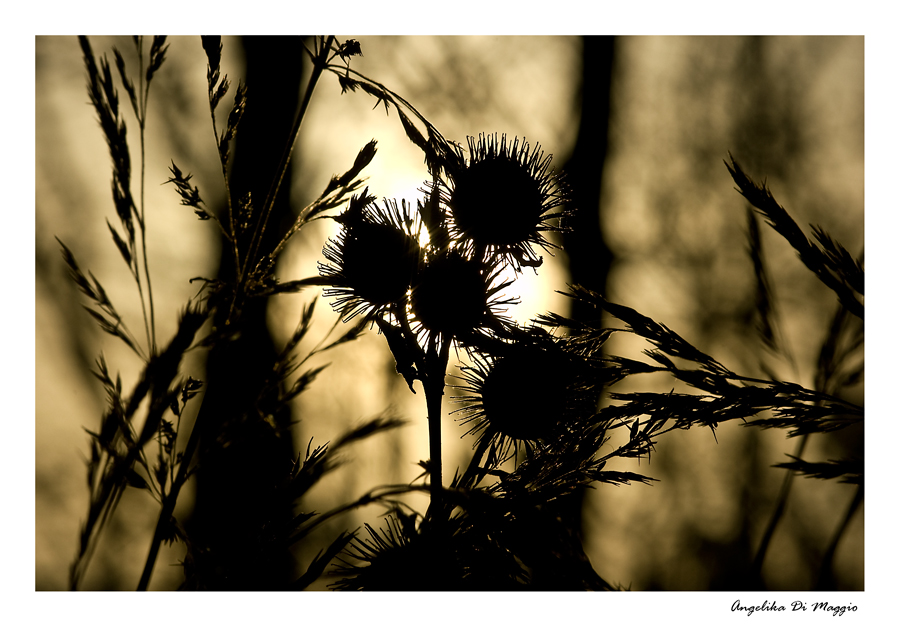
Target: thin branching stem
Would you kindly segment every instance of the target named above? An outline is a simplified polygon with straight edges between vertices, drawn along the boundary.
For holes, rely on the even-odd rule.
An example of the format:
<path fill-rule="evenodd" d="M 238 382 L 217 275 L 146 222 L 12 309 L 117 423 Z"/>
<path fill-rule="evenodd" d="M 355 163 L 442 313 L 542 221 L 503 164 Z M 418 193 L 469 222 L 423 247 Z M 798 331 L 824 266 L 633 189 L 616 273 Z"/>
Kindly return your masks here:
<path fill-rule="evenodd" d="M 375 86 L 396 101 L 395 104 L 398 102 L 419 119 L 435 137 L 445 142 L 447 141 L 440 132 L 410 103 L 404 98 L 381 83 L 370 78 L 350 67 L 338 65 L 329 65 L 327 69 L 337 75 L 344 74 L 351 74 L 368 83 Z"/>
<path fill-rule="evenodd" d="M 218 149 L 221 139 L 218 132 L 215 114 L 215 107 L 212 98 L 210 98 L 210 113 L 215 144 L 219 153 L 219 160 L 221 167 L 225 191 L 226 205 L 230 233 L 224 228 L 219 219 L 213 216 L 221 231 L 225 237 L 231 244 L 232 252 L 234 259 L 235 268 L 240 272 L 240 256 L 238 248 L 236 224 L 235 222 L 232 197 L 227 167 L 227 159 Z"/>
<path fill-rule="evenodd" d="M 355 501 L 332 509 L 319 515 L 304 527 L 297 530 L 291 537 L 288 544 L 292 545 L 308 535 L 315 528 L 334 517 L 343 513 L 377 502 L 385 501 L 386 497 L 422 491 L 430 488 L 419 485 L 387 485 L 372 490 Z"/>
<path fill-rule="evenodd" d="M 834 356 L 834 349 L 843 330 L 847 315 L 847 309 L 839 304 L 835 313 L 827 335 L 820 352 L 819 368 L 816 375 L 816 391 L 824 395 L 829 395 L 834 392 L 832 379 L 829 374 Z M 795 472 L 788 469 L 783 482 L 776 507 L 772 514 L 753 562 L 751 569 L 751 575 L 757 582 L 761 582 L 762 572 L 762 565 L 773 534 L 784 512 L 791 489 Z M 801 458 L 809 437 L 807 432 L 802 437 L 794 454 L 794 458 Z M 858 408 L 861 413 L 863 408 Z M 835 539 L 836 543 L 840 536 Z"/>
<path fill-rule="evenodd" d="M 154 301 L 152 293 L 152 284 L 149 269 L 146 240 L 145 187 L 145 168 L 146 164 L 145 153 L 145 137 L 146 115 L 149 96 L 149 80 L 144 88 L 141 117 L 139 121 L 141 158 L 140 191 L 140 213 L 141 241 L 142 255 L 147 288 L 147 297 L 149 308 L 150 322 L 149 353 L 152 358 L 157 352 L 155 325 Z M 143 69 L 140 74 L 143 76 Z"/>
<path fill-rule="evenodd" d="M 147 296 L 145 300 L 138 259 L 134 259 L 135 272 L 134 273 L 139 293 L 147 338 L 148 350 L 148 359 L 153 357 L 156 353 L 155 322 L 152 288 L 149 270 L 146 241 L 146 229 L 144 199 L 145 193 L 145 131 L 146 113 L 149 94 L 149 81 L 145 83 L 144 76 L 143 51 L 143 38 L 138 36 L 136 44 L 139 65 L 138 106 L 137 116 L 140 135 L 141 165 L 140 194 L 140 208 L 135 210 L 141 235 L 141 245 L 145 279 L 147 284 Z"/>
<path fill-rule="evenodd" d="M 787 470 L 779 493 L 778 501 L 766 528 L 751 566 L 750 575 L 753 581 L 757 583 L 762 582 L 762 568 L 765 557 L 776 528 L 783 515 L 793 482 L 795 471 Z M 808 440 L 809 434 L 804 434 L 799 441 L 793 456 L 800 458 Z"/>
<path fill-rule="evenodd" d="M 203 403 L 193 425 L 189 439 L 183 454 L 177 475 L 172 483 L 170 490 L 163 501 L 146 562 L 137 589 L 139 591 L 146 591 L 150 580 L 161 543 L 165 534 L 166 528 L 169 524 L 181 489 L 187 480 L 191 462 L 199 444 L 205 403 Z"/>
<path fill-rule="evenodd" d="M 256 223 L 253 236 L 243 267 L 243 272 L 239 272 L 240 281 L 246 280 L 247 272 L 257 253 L 267 225 L 268 220 L 285 175 L 289 166 L 294 145 L 317 83 L 327 63 L 328 53 L 335 39 L 334 35 L 328 37 L 314 62 L 311 74 L 292 129 L 287 143 L 284 150 L 278 170 L 268 193 L 260 219 Z"/>

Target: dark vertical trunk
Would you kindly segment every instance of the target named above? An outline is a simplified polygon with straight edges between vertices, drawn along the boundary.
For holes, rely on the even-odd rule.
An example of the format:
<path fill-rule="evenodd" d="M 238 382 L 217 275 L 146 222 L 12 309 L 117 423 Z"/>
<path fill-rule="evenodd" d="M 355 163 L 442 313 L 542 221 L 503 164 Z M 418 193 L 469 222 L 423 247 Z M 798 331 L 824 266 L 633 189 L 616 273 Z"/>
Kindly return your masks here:
<path fill-rule="evenodd" d="M 563 169 L 564 175 L 570 189 L 569 206 L 576 209 L 575 215 L 568 222 L 569 230 L 564 234 L 563 243 L 568 256 L 571 282 L 605 294 L 607 278 L 612 261 L 612 255 L 602 235 L 600 219 L 600 199 L 603 171 L 606 158 L 615 41 L 613 37 L 585 36 L 583 40 L 579 128 L 575 146 Z M 573 537 L 580 539 L 584 489 L 580 489 L 563 504 L 559 513 L 562 519 L 573 532 Z M 570 316 L 577 320 L 588 319 L 599 314 L 575 302 Z"/>
<path fill-rule="evenodd" d="M 287 588 L 294 572 L 288 548 L 277 541 L 279 527 L 291 520 L 290 504 L 273 498 L 275 485 L 288 473 L 294 454 L 289 408 L 273 412 L 273 400 L 259 397 L 278 353 L 267 326 L 267 299 L 248 300 L 240 315 L 233 341 L 219 343 L 209 355 L 208 384 L 204 407 L 208 421 L 201 440 L 196 505 L 189 530 L 192 544 L 187 571 L 188 587 L 225 590 L 270 590 Z M 238 129 L 231 182 L 234 203 L 249 193 L 256 213 L 260 212 L 286 144 L 298 105 L 304 54 L 300 37 L 248 37 L 243 39 L 246 55 L 247 108 Z M 270 250 L 292 222 L 289 202 L 290 172 L 281 186 L 260 251 Z M 218 278 L 233 283 L 235 270 L 229 249 L 223 247 Z M 241 241 L 240 251 L 247 251 L 247 241 Z"/>
<path fill-rule="evenodd" d="M 578 210 L 568 223 L 571 228 L 564 236 L 564 245 L 569 258 L 569 269 L 572 282 L 603 293 L 613 256 L 603 240 L 600 223 L 600 197 L 603 171 L 606 160 L 614 45 L 614 37 L 589 36 L 583 38 L 582 69 L 580 99 L 581 110 L 578 135 L 573 151 L 563 168 L 566 180 L 571 188 L 570 206 Z M 576 304 L 571 314 L 576 320 L 592 314 L 583 310 Z"/>

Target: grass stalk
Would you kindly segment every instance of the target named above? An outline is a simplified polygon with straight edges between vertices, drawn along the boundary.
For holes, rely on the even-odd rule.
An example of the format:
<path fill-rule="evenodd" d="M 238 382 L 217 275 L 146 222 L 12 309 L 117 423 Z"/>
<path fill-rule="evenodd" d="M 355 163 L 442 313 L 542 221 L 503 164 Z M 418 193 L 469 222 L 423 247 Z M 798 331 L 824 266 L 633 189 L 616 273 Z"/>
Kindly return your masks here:
<path fill-rule="evenodd" d="M 833 562 L 835 553 L 840 540 L 843 536 L 849 526 L 850 521 L 861 504 L 863 499 L 864 490 L 862 485 L 858 485 L 857 489 L 845 515 L 835 533 L 823 557 L 816 587 L 817 590 L 828 590 L 835 589 L 834 583 Z"/>
<path fill-rule="evenodd" d="M 256 223 L 248 252 L 243 267 L 243 273 L 239 268 L 239 281 L 246 281 L 247 271 L 257 253 L 270 215 L 288 167 L 296 140 L 315 88 L 320 77 L 328 62 L 328 54 L 336 37 L 328 36 L 324 44 L 313 59 L 313 68 L 291 132 L 283 153 L 280 164 L 269 190 L 261 217 Z"/>
<path fill-rule="evenodd" d="M 750 574 L 751 580 L 760 585 L 762 581 L 762 566 L 773 535 L 784 513 L 793 482 L 795 471 L 787 470 L 783 481 L 776 506 L 771 516 L 751 566 Z M 804 434 L 800 439 L 793 455 L 797 458 L 801 458 L 810 434 Z"/>
<path fill-rule="evenodd" d="M 161 543 L 165 534 L 166 528 L 173 514 L 181 488 L 187 481 L 190 464 L 199 444 L 205 402 L 201 407 L 193 426 L 187 443 L 177 475 L 168 494 L 163 501 L 151 544 L 138 586 L 136 591 L 146 591 L 155 565 Z"/>
<path fill-rule="evenodd" d="M 140 67 L 139 72 L 139 79 L 141 87 L 141 98 L 139 123 L 141 160 L 140 187 L 140 220 L 142 256 L 147 287 L 147 299 L 149 307 L 149 316 L 148 351 L 151 358 L 156 355 L 157 351 L 155 328 L 154 300 L 152 294 L 152 287 L 149 269 L 146 240 L 145 187 L 145 172 L 146 166 L 145 149 L 146 145 L 145 140 L 146 117 L 150 84 L 149 79 L 145 85 L 142 50 L 142 38 L 138 38 L 141 43 L 139 50 Z"/>

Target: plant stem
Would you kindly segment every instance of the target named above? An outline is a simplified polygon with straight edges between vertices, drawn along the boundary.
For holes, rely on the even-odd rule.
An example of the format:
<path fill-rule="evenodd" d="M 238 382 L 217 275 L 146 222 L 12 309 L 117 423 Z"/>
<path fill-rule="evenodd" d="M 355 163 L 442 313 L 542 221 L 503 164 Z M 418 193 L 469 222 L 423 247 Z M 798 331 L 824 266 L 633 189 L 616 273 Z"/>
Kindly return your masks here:
<path fill-rule="evenodd" d="M 822 560 L 816 590 L 834 590 L 834 576 L 832 570 L 834 556 L 839 542 L 849 525 L 850 521 L 862 502 L 863 498 L 863 486 L 859 485 L 846 513 L 834 535 L 832 540 Z"/>
<path fill-rule="evenodd" d="M 224 184 L 229 231 L 226 231 L 219 220 L 216 220 L 225 235 L 227 240 L 231 243 L 232 252 L 234 256 L 234 265 L 236 273 L 240 273 L 240 257 L 237 238 L 237 231 L 232 197 L 229 180 L 227 164 L 228 164 L 227 157 L 219 151 L 220 139 L 217 128 L 215 112 L 215 107 L 213 106 L 212 91 L 210 91 L 210 96 L 209 105 L 213 133 L 221 167 Z"/>
<path fill-rule="evenodd" d="M 204 402 L 201 407 L 194 424 L 179 467 L 178 473 L 172 484 L 171 490 L 163 501 L 162 506 L 146 562 L 137 589 L 139 591 L 146 591 L 148 586 L 163 537 L 165 529 L 171 519 L 180 491 L 187 479 L 189 466 L 199 444 L 202 422 Z"/>
<path fill-rule="evenodd" d="M 756 584 L 762 584 L 762 565 L 773 534 L 785 510 L 786 502 L 790 492 L 795 472 L 791 470 L 787 470 L 779 495 L 778 501 L 770 519 L 751 567 L 750 575 Z M 809 434 L 804 434 L 801 438 L 794 453 L 794 457 L 800 458 L 807 442 Z"/>
<path fill-rule="evenodd" d="M 474 486 L 478 482 L 478 478 L 475 476 L 479 468 L 479 464 L 490 446 L 492 442 L 492 438 L 483 436 L 479 442 L 467 468 L 459 482 L 458 487 L 464 490 Z"/>
<path fill-rule="evenodd" d="M 435 512 L 434 517 L 439 520 L 444 518 L 444 508 L 442 502 L 441 492 L 443 484 L 442 471 L 441 427 L 442 403 L 444 391 L 446 368 L 449 360 L 450 338 L 445 338 L 440 347 L 439 352 L 430 347 L 426 357 L 427 371 L 423 387 L 425 392 L 428 418 L 429 438 L 431 498 L 430 509 Z"/>
<path fill-rule="evenodd" d="M 328 36 L 323 46 L 319 52 L 319 56 L 314 59 L 312 71 L 293 127 L 288 142 L 285 147 L 280 164 L 267 196 L 261 219 L 257 221 L 249 250 L 242 268 L 238 269 L 240 282 L 245 280 L 251 264 L 256 254 L 281 185 L 290 162 L 291 154 L 304 117 L 318 80 L 327 64 L 328 54 L 335 38 L 334 36 Z"/>
<path fill-rule="evenodd" d="M 152 293 L 152 287 L 149 269 L 146 240 L 145 203 L 145 128 L 147 103 L 149 96 L 149 82 L 146 87 L 142 114 L 139 126 L 140 130 L 141 162 L 140 187 L 140 200 L 141 206 L 140 211 L 141 243 L 144 271 L 146 279 L 150 317 L 150 324 L 149 328 L 150 334 L 148 338 L 149 348 L 149 354 L 151 358 L 156 355 L 157 351 L 155 331 L 155 324 L 154 303 Z"/>

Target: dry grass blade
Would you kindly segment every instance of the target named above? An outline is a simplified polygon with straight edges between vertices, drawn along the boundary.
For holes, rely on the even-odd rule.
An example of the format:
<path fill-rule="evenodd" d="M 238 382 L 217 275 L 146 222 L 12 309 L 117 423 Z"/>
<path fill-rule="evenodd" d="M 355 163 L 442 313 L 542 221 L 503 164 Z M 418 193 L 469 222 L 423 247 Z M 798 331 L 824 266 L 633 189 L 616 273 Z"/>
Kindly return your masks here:
<path fill-rule="evenodd" d="M 377 151 L 377 142 L 373 139 L 366 144 L 359 152 L 352 167 L 341 176 L 332 176 L 328 184 L 323 192 L 320 196 L 317 202 L 322 200 L 340 187 L 348 186 L 362 171 L 366 167 L 371 163 Z"/>
<path fill-rule="evenodd" d="M 303 279 L 276 283 L 272 286 L 266 287 L 260 291 L 252 293 L 255 296 L 268 296 L 278 294 L 298 293 L 309 287 L 319 287 L 331 285 L 331 281 L 326 277 L 316 276 Z"/>
<path fill-rule="evenodd" d="M 343 434 L 331 447 L 331 451 L 335 452 L 347 446 L 376 434 L 388 431 L 405 425 L 407 422 L 388 413 L 371 420 Z"/>
<path fill-rule="evenodd" d="M 355 537 L 354 533 L 342 532 L 327 548 L 319 552 L 312 561 L 303 576 L 297 579 L 294 584 L 294 590 L 305 590 L 320 577 L 328 566 L 337 556 Z"/>
<path fill-rule="evenodd" d="M 776 464 L 775 467 L 791 470 L 811 478 L 828 479 L 841 478 L 838 482 L 858 485 L 862 485 L 864 464 L 862 460 L 856 459 L 829 460 L 825 462 L 808 462 L 792 455 L 787 455 L 795 461 Z"/>

